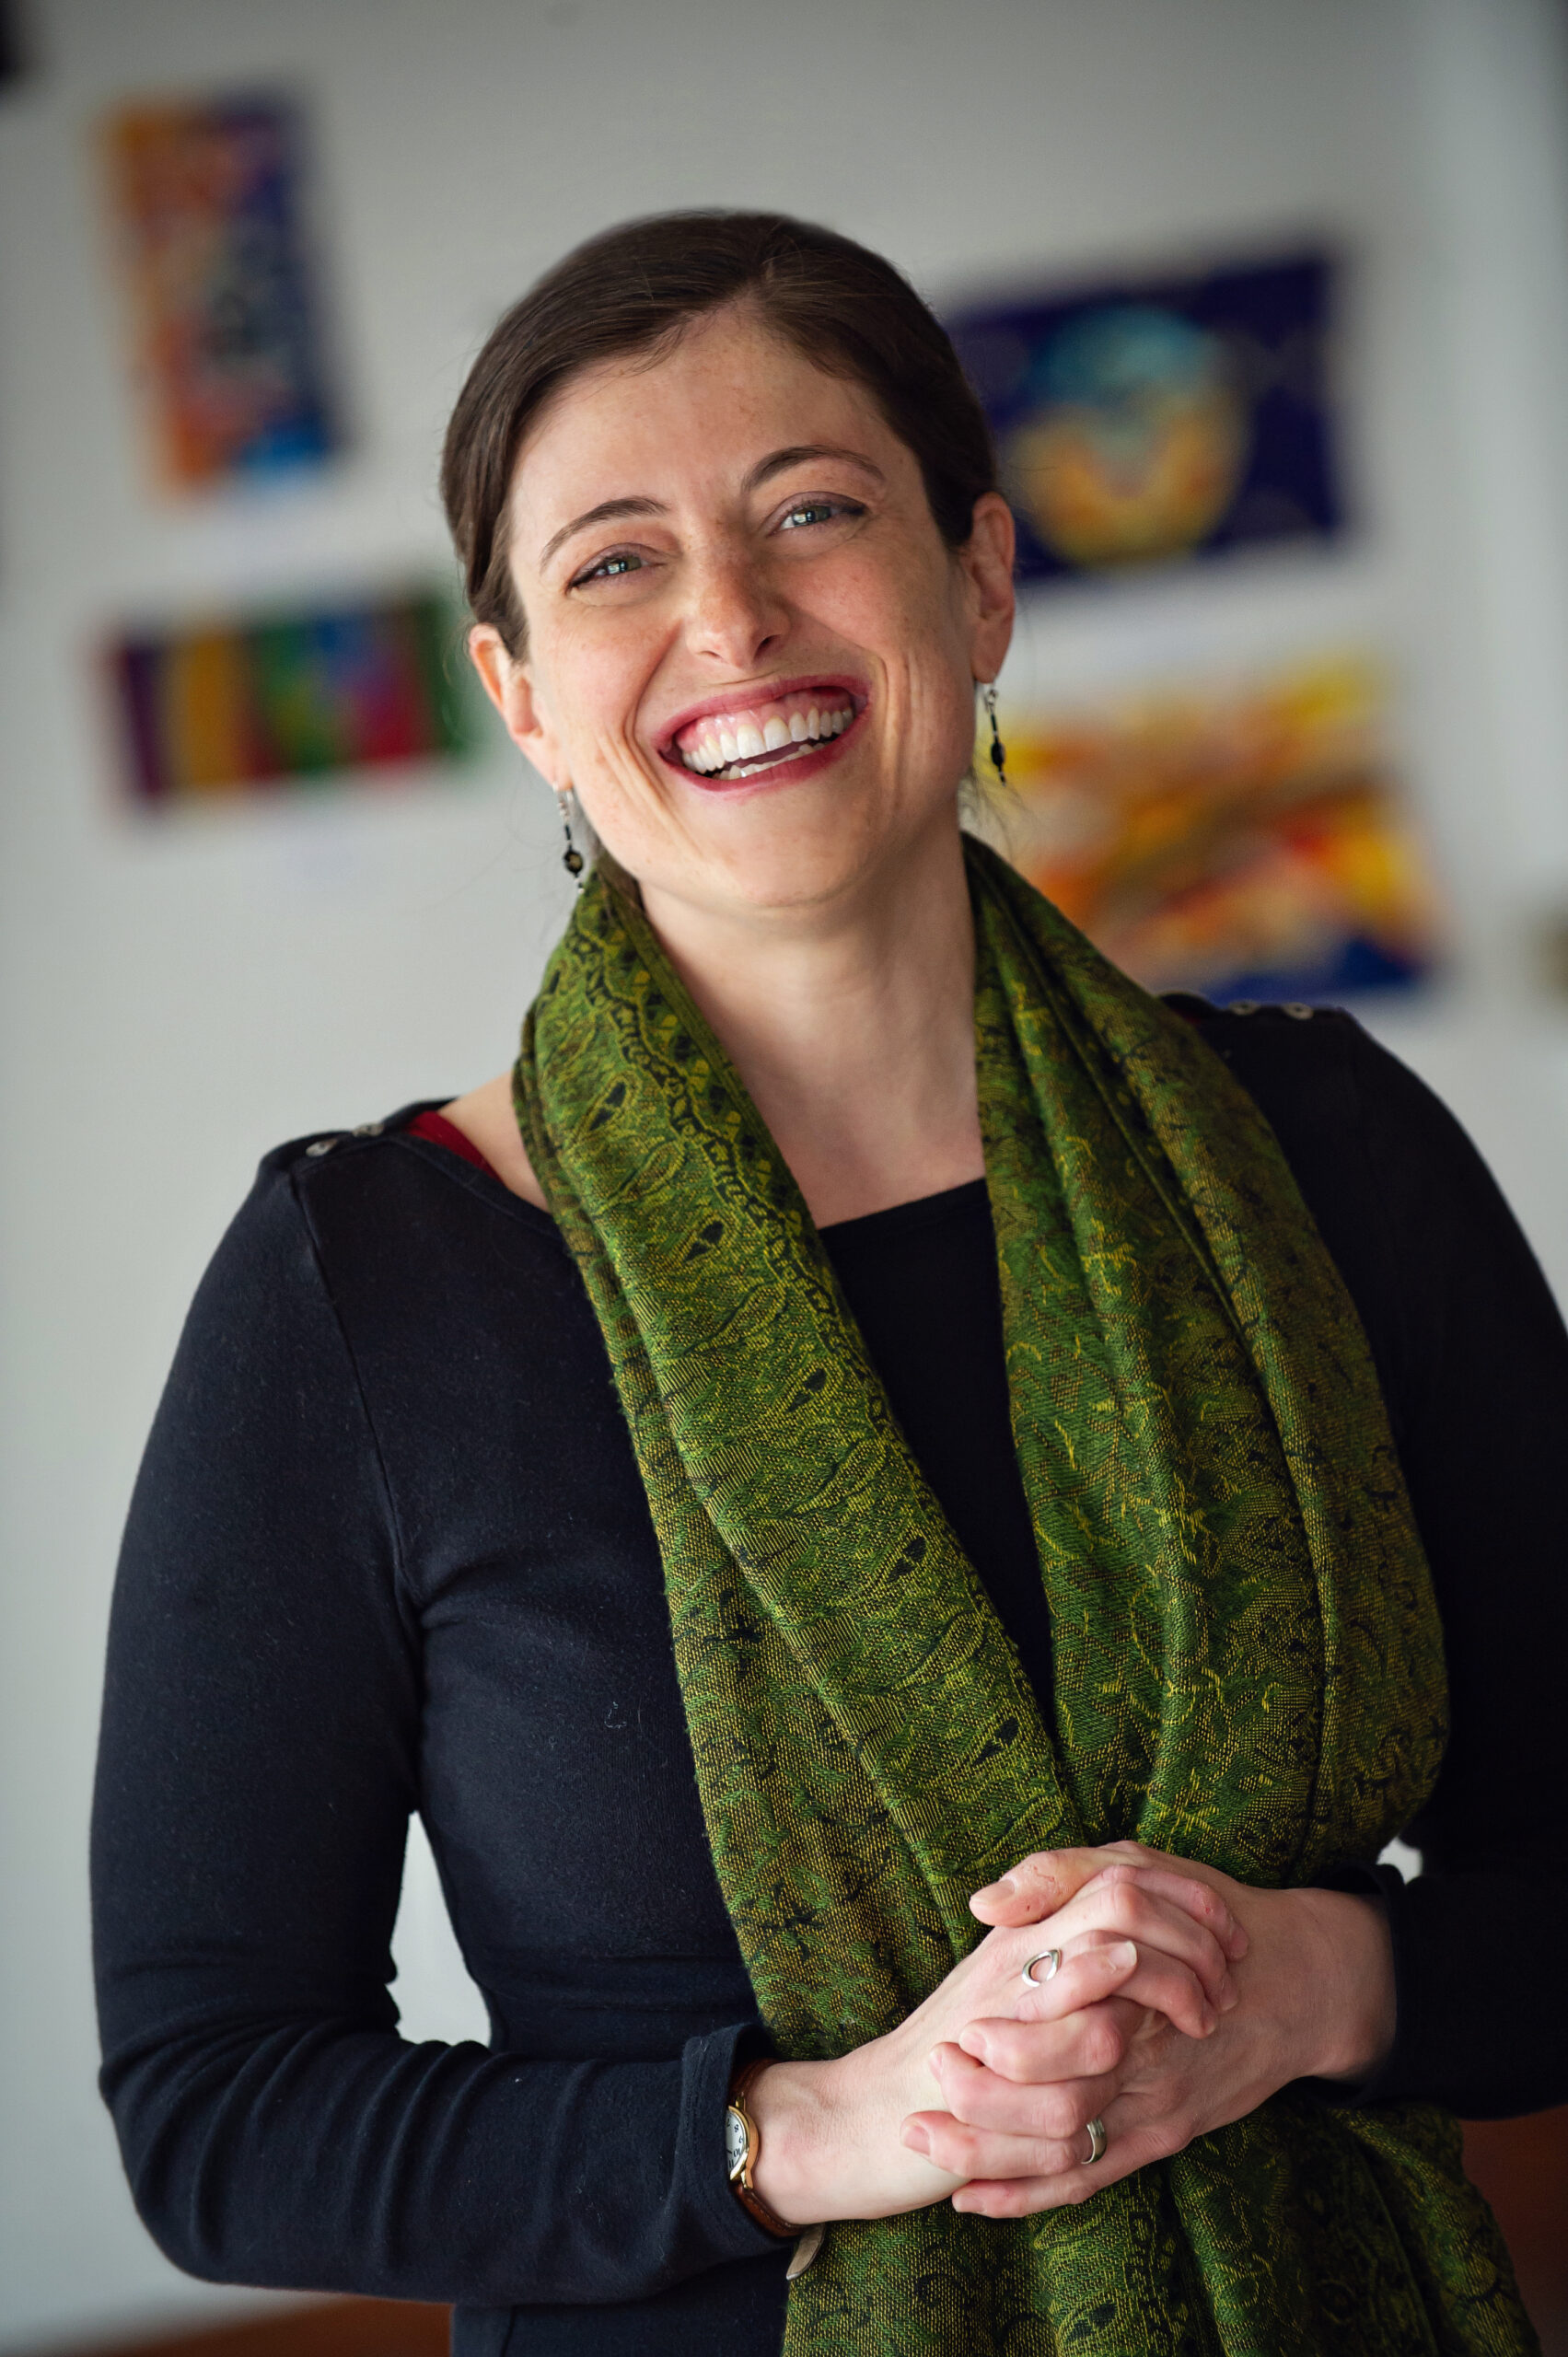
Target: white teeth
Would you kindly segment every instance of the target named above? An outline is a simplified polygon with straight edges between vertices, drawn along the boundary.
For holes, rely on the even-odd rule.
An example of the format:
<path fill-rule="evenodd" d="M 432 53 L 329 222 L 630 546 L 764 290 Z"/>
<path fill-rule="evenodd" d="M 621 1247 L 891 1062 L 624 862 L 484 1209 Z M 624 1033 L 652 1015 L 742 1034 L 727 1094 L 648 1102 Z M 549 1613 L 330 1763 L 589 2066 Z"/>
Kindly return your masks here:
<path fill-rule="evenodd" d="M 791 748 L 784 761 L 771 764 L 757 762 L 747 765 L 740 765 L 736 768 L 735 775 L 738 780 L 747 778 L 764 770 L 774 770 L 787 765 L 796 759 L 802 758 L 802 753 L 809 748 Z"/>
<path fill-rule="evenodd" d="M 854 708 L 810 706 L 803 710 L 796 704 L 786 714 L 774 708 L 762 719 L 754 710 L 705 719 L 679 754 L 684 766 L 702 776 L 727 771 L 749 776 L 762 757 L 783 753 L 795 757 L 800 750 L 841 736 L 855 719 Z"/>

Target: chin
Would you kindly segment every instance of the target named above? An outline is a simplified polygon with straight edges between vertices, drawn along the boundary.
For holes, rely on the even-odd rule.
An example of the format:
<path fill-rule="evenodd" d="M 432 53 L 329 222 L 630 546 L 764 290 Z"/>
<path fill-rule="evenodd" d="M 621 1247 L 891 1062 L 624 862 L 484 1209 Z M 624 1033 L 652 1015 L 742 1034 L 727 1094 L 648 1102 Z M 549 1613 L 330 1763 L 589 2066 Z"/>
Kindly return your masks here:
<path fill-rule="evenodd" d="M 717 914 L 726 908 L 762 919 L 842 906 L 901 861 L 934 822 L 958 840 L 957 788 L 946 793 L 921 820 L 913 811 L 845 793 L 842 782 L 834 791 L 776 793 L 726 813 L 727 823 L 711 830 L 691 827 L 679 872 L 650 862 L 644 888 L 700 903 Z"/>

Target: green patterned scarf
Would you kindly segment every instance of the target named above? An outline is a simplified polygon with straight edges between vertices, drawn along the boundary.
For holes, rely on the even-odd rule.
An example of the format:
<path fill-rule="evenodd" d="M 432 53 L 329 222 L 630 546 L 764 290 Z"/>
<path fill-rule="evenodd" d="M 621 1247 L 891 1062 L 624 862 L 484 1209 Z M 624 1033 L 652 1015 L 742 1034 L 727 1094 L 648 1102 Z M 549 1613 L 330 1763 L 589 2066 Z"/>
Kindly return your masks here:
<path fill-rule="evenodd" d="M 831 2058 L 893 2026 L 978 1940 L 966 1897 L 1032 1850 L 1133 1837 L 1260 1885 L 1287 1886 L 1378 1851 L 1431 1792 L 1446 1737 L 1446 1681 L 1437 1614 L 1363 1331 L 1266 1122 L 1190 1026 L 1125 979 L 991 852 L 967 845 L 977 937 L 977 1051 L 985 1163 L 999 1252 L 1014 1430 L 1053 1627 L 1053 1687 L 1040 1699 L 903 1440 L 799 1190 L 732 1067 L 633 901 L 598 876 L 582 894 L 527 1023 L 516 1086 L 523 1137 L 599 1318 L 662 1549 L 678 1666 L 712 1852 L 762 2017 L 782 2055 Z M 1071 2209 L 1017 2222 L 959 2216 L 947 2204 L 889 2221 L 839 2225 L 790 2292 L 785 2357 L 1384 2357 L 1534 2349 L 1495 2224 L 1464 2177 L 1455 2122 L 1427 2104 L 1336 2109 L 1288 2089 L 1240 2121 Z"/>

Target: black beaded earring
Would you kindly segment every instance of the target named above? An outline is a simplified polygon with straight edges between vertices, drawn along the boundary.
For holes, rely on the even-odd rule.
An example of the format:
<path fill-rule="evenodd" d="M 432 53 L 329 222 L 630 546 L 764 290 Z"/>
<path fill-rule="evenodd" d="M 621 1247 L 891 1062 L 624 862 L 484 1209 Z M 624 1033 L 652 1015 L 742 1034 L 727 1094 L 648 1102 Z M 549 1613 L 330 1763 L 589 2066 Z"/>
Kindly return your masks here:
<path fill-rule="evenodd" d="M 989 758 L 995 772 L 998 784 L 1005 787 L 1007 782 L 1005 770 L 1005 748 L 1000 736 L 997 716 L 997 696 L 994 683 L 987 683 L 983 689 L 982 699 L 989 721 L 991 739 L 989 749 Z"/>
<path fill-rule="evenodd" d="M 564 835 L 565 848 L 563 853 L 562 864 L 575 884 L 578 890 L 582 889 L 582 875 L 586 864 L 583 855 L 574 842 L 570 825 L 568 808 L 572 790 L 569 786 L 559 793 L 558 802 Z"/>

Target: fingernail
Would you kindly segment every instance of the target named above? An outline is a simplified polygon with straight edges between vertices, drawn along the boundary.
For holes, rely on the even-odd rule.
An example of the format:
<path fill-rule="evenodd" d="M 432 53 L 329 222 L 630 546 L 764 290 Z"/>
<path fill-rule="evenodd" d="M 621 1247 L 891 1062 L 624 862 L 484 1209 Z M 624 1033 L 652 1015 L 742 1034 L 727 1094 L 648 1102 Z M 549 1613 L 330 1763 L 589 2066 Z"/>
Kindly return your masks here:
<path fill-rule="evenodd" d="M 902 2130 L 901 2140 L 906 2148 L 924 2155 L 929 2155 L 930 2144 L 929 2133 L 923 2126 L 917 2122 L 910 2122 Z"/>
<path fill-rule="evenodd" d="M 1106 1952 L 1110 1961 L 1119 1968 L 1130 1968 L 1137 1964 L 1139 1953 L 1135 1944 L 1130 1940 L 1123 1940 L 1111 1945 Z"/>

